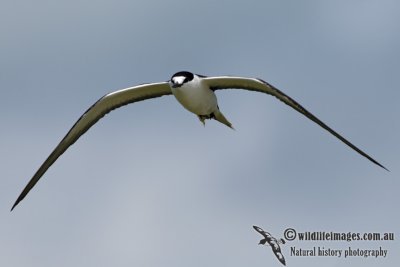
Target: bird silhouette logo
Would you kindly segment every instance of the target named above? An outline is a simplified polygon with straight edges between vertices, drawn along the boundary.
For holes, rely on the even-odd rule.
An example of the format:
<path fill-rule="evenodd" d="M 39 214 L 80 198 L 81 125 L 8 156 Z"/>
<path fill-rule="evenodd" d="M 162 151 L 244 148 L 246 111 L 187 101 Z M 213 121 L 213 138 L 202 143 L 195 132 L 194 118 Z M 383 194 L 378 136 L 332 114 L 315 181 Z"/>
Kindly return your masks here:
<path fill-rule="evenodd" d="M 257 226 L 253 226 L 254 229 L 264 237 L 264 238 L 259 241 L 259 245 L 264 245 L 271 246 L 273 252 L 279 261 L 284 265 L 286 265 L 286 262 L 284 257 L 281 251 L 279 244 L 284 244 L 286 243 L 284 239 L 282 239 L 282 238 L 278 240 L 271 235 L 270 233 L 265 231 L 261 228 Z"/>

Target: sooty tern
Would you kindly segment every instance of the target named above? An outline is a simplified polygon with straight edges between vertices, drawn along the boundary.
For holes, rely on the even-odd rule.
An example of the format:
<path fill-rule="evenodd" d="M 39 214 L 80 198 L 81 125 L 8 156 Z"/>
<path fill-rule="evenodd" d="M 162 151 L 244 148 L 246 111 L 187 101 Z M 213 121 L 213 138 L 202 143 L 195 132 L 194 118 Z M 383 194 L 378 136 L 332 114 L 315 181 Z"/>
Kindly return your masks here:
<path fill-rule="evenodd" d="M 173 75 L 170 80 L 166 82 L 143 84 L 109 93 L 102 97 L 87 110 L 77 121 L 40 167 L 31 179 L 18 197 L 11 210 L 26 196 L 53 163 L 92 126 L 106 114 L 115 109 L 128 104 L 149 99 L 173 94 L 180 104 L 189 111 L 197 115 L 201 122 L 205 125 L 205 119 L 214 119 L 232 128 L 232 124 L 226 119 L 219 109 L 216 96 L 214 91 L 222 89 L 242 89 L 264 93 L 272 95 L 310 119 L 316 123 L 363 156 L 379 166 L 387 170 L 386 168 L 329 127 L 294 100 L 273 86 L 261 79 L 229 76 L 209 77 L 195 74 L 185 71 L 181 71 Z"/>
<path fill-rule="evenodd" d="M 264 230 L 257 226 L 253 226 L 254 229 L 262 235 L 264 236 L 264 239 L 262 239 L 259 241 L 259 245 L 264 245 L 267 243 L 271 246 L 272 250 L 279 261 L 284 265 L 286 265 L 285 259 L 281 251 L 279 244 L 285 244 L 285 240 L 281 238 L 282 239 L 278 240 L 272 236 L 269 232 L 264 231 Z"/>

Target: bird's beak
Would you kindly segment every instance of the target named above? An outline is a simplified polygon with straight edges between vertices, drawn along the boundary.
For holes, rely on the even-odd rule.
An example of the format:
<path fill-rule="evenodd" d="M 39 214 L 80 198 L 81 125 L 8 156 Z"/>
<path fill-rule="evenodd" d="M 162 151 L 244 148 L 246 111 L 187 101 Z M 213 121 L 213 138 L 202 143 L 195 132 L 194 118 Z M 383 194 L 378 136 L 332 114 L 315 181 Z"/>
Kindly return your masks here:
<path fill-rule="evenodd" d="M 178 88 L 182 86 L 182 83 L 171 83 L 171 87 L 174 88 Z"/>
<path fill-rule="evenodd" d="M 174 81 L 170 80 L 169 83 L 172 88 L 177 88 L 182 86 L 184 84 L 178 81 Z"/>

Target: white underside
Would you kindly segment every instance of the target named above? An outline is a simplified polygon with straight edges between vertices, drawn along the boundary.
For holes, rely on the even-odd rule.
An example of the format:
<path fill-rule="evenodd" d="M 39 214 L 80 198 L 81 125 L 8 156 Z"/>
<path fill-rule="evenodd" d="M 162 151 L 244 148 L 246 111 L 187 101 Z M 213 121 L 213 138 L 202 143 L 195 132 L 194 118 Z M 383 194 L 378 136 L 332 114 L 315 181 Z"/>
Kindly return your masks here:
<path fill-rule="evenodd" d="M 175 88 L 171 88 L 174 95 L 178 101 L 184 108 L 197 115 L 209 115 L 219 109 L 218 108 L 217 99 L 215 93 L 202 83 L 200 79 L 196 75 L 192 81 L 184 84 L 180 87 Z"/>

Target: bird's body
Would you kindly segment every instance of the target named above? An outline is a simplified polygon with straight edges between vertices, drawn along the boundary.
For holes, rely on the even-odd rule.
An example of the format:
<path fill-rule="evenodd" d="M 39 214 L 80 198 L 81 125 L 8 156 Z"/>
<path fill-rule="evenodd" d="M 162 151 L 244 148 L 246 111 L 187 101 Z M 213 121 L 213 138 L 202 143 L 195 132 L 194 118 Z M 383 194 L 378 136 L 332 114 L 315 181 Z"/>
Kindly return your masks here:
<path fill-rule="evenodd" d="M 184 108 L 193 113 L 197 115 L 202 115 L 207 116 L 218 110 L 217 98 L 215 94 L 204 82 L 200 77 L 196 75 L 190 82 L 183 83 L 181 86 L 171 87 L 173 94 L 178 101 Z"/>
<path fill-rule="evenodd" d="M 206 119 L 214 119 L 233 129 L 232 125 L 224 116 L 219 109 L 215 91 L 223 89 L 241 89 L 259 92 L 271 95 L 277 98 L 319 125 L 354 150 L 375 164 L 386 169 L 386 168 L 364 152 L 355 146 L 308 111 L 294 100 L 270 84 L 260 79 L 252 78 L 227 76 L 209 77 L 198 75 L 185 71 L 181 71 L 173 75 L 169 81 L 156 83 L 144 84 L 116 91 L 108 94 L 102 97 L 85 112 L 77 121 L 36 172 L 20 194 L 13 206 L 12 209 L 24 198 L 56 160 L 87 131 L 98 121 L 108 113 L 115 109 L 125 105 L 149 99 L 173 94 L 180 104 L 189 111 L 197 115 L 201 122 L 204 124 Z"/>
<path fill-rule="evenodd" d="M 189 111 L 197 115 L 202 123 L 205 124 L 205 119 L 215 119 L 231 128 L 232 128 L 232 124 L 227 120 L 219 110 L 217 98 L 213 90 L 212 91 L 203 78 L 204 76 L 195 75 L 189 72 L 177 72 L 171 79 L 170 83 L 172 92 L 175 97 L 182 106 Z M 188 80 L 184 82 L 186 78 Z"/>

